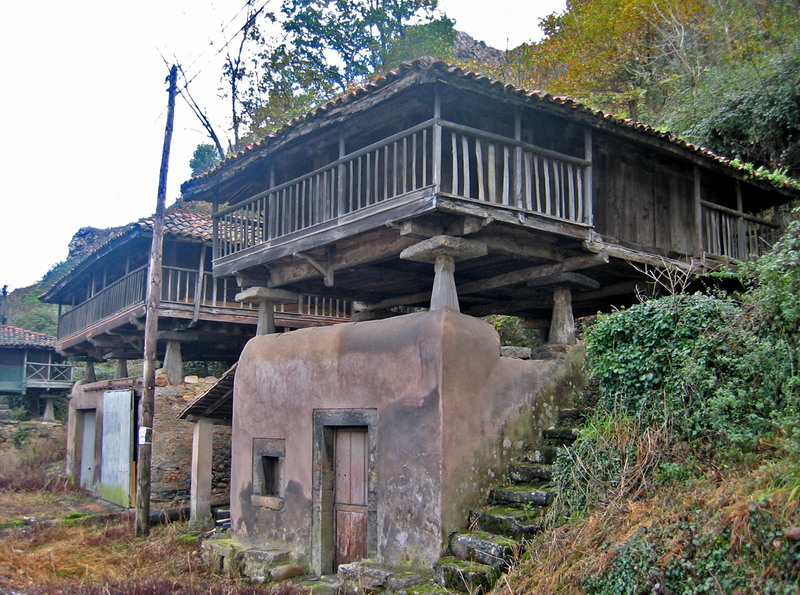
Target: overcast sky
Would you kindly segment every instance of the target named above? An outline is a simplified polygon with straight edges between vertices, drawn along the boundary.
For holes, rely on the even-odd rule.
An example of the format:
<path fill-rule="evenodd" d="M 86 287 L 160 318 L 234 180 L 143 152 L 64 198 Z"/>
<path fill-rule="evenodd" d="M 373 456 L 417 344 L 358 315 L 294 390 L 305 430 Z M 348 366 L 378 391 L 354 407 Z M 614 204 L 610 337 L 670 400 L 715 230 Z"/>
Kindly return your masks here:
<path fill-rule="evenodd" d="M 66 257 L 69 240 L 81 226 L 107 227 L 122 225 L 154 212 L 165 121 L 167 61 L 178 60 L 193 80 L 191 89 L 196 99 L 220 119 L 227 114 L 225 101 L 218 94 L 222 58 L 218 52 L 239 26 L 245 0 L 141 0 L 131 3 L 102 0 L 41 0 L 37 2 L 6 2 L 0 12 L 0 60 L 3 83 L 0 101 L 0 204 L 3 210 L 0 237 L 0 286 L 25 287 L 39 280 L 50 267 Z M 456 21 L 456 27 L 498 49 L 510 48 L 539 37 L 538 18 L 564 8 L 565 0 L 440 0 L 440 8 Z M 177 104 L 167 197 L 169 205 L 179 194 L 179 185 L 191 175 L 188 164 L 196 145 L 208 141 L 189 108 L 180 99 Z"/>

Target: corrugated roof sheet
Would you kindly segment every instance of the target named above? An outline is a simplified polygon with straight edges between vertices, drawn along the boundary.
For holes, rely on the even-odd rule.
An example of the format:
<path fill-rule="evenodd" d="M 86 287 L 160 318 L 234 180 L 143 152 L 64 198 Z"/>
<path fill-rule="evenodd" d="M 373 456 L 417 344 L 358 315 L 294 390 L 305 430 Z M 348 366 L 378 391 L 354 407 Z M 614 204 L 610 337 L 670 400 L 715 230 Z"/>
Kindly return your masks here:
<path fill-rule="evenodd" d="M 591 117 L 648 135 L 681 147 L 709 159 L 741 172 L 741 168 L 732 167 L 731 160 L 707 149 L 689 142 L 670 132 L 661 130 L 631 119 L 624 119 L 602 111 L 594 109 L 568 97 L 555 96 L 540 90 L 529 90 L 506 83 L 485 75 L 430 57 L 421 57 L 401 65 L 349 92 L 339 96 L 320 105 L 304 115 L 294 118 L 274 133 L 267 135 L 263 140 L 252 143 L 242 150 L 228 157 L 212 169 L 193 178 L 184 184 L 188 190 L 195 181 L 199 181 L 226 167 L 236 160 L 251 153 L 261 147 L 268 146 L 272 140 L 285 134 L 305 122 L 324 117 L 332 110 L 374 92 L 403 77 L 425 70 L 434 70 L 447 75 L 465 78 L 507 94 L 523 98 L 536 100 L 586 114 Z"/>
<path fill-rule="evenodd" d="M 56 342 L 56 337 L 8 325 L 0 325 L 0 347 L 38 347 L 55 348 Z"/>

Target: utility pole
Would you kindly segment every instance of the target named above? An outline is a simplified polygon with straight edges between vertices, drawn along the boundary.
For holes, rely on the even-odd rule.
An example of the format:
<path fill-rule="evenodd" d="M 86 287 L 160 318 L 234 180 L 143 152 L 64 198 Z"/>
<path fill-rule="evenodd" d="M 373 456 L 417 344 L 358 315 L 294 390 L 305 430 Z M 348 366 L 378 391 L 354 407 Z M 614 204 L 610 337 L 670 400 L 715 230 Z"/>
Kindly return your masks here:
<path fill-rule="evenodd" d="M 159 177 L 156 212 L 154 219 L 152 243 L 149 263 L 144 338 L 144 383 L 140 406 L 138 442 L 136 508 L 135 536 L 149 535 L 151 479 L 152 430 L 154 413 L 156 358 L 158 319 L 162 281 L 162 260 L 166 191 L 169 156 L 173 129 L 177 74 L 177 65 L 172 65 L 168 79 L 169 85 L 169 93 L 167 118 Z"/>

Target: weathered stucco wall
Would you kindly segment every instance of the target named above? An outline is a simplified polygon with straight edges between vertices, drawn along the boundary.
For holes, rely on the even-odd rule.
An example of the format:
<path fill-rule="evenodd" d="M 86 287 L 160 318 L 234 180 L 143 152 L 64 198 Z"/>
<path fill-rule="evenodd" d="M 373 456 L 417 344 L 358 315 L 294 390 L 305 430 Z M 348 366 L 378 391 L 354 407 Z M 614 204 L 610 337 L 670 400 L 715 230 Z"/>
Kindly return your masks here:
<path fill-rule="evenodd" d="M 377 509 L 376 556 L 385 563 L 433 564 L 443 552 L 449 533 L 465 525 L 469 508 L 483 504 L 489 488 L 501 483 L 506 464 L 541 429 L 550 425 L 572 388 L 580 386 L 580 349 L 569 352 L 567 366 L 551 361 L 525 361 L 500 358 L 499 338 L 492 327 L 480 320 L 452 312 L 440 311 L 407 315 L 386 320 L 346 324 L 253 338 L 241 356 L 235 384 L 231 505 L 236 539 L 251 545 L 293 546 L 305 554 L 315 570 L 319 563 L 320 512 L 313 507 L 314 485 L 314 410 L 376 410 L 376 445 L 374 465 Z M 256 438 L 285 440 L 282 507 L 269 508 L 253 495 L 253 443 Z"/>
<path fill-rule="evenodd" d="M 263 545 L 274 542 L 297 547 L 311 559 L 312 536 L 313 416 L 314 409 L 377 409 L 376 491 L 378 496 L 377 533 L 379 554 L 386 560 L 430 561 L 432 551 L 438 552 L 442 539 L 440 528 L 441 456 L 439 386 L 441 363 L 441 338 L 437 315 L 415 314 L 393 319 L 295 331 L 291 333 L 256 337 L 248 343 L 241 357 L 235 383 L 231 507 L 236 537 L 246 543 Z M 282 511 L 251 504 L 253 438 L 285 438 L 285 503 Z"/>

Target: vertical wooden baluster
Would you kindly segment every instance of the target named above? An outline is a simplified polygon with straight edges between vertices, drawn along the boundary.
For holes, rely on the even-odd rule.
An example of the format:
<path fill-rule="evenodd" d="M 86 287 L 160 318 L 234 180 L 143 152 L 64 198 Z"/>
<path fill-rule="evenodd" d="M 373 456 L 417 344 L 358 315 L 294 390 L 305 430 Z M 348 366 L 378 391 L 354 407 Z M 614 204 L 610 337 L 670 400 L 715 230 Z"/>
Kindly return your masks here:
<path fill-rule="evenodd" d="M 496 162 L 496 147 L 494 142 L 488 142 L 487 161 L 488 169 L 487 174 L 488 196 L 488 201 L 493 203 L 497 202 Z"/>
<path fill-rule="evenodd" d="M 402 190 L 403 194 L 407 193 L 408 189 L 407 173 L 408 171 L 408 137 L 403 137 L 402 142 L 402 185 Z"/>
<path fill-rule="evenodd" d="M 412 189 L 416 189 L 419 188 L 417 181 L 417 148 L 418 136 L 415 132 L 412 137 Z"/>
<path fill-rule="evenodd" d="M 355 184 L 354 179 L 354 173 L 355 165 L 354 160 L 351 159 L 348 164 L 349 178 L 348 184 L 349 188 L 348 198 L 347 203 L 347 208 L 346 212 L 348 213 L 353 210 L 353 200 Z M 344 205 L 343 197 L 341 199 Z"/>
<path fill-rule="evenodd" d="M 452 170 L 451 181 L 451 192 L 456 195 L 459 195 L 458 188 L 459 182 L 458 159 L 457 151 L 458 149 L 458 137 L 457 133 L 448 130 L 448 137 L 450 141 L 451 151 L 451 166 Z"/>
<path fill-rule="evenodd" d="M 392 157 L 391 163 L 392 167 L 392 185 L 393 189 L 392 196 L 397 196 L 398 192 L 398 163 L 398 144 L 396 140 L 392 144 L 392 151 L 391 149 Z"/>
<path fill-rule="evenodd" d="M 542 165 L 544 180 L 544 191 L 545 195 L 544 212 L 549 215 L 554 215 L 553 211 L 551 207 L 551 197 L 550 174 L 550 161 L 547 157 L 542 157 Z"/>
<path fill-rule="evenodd" d="M 422 165 L 423 187 L 428 185 L 428 180 L 429 180 L 427 168 L 427 161 L 428 149 L 427 144 L 428 128 L 422 130 Z"/>
<path fill-rule="evenodd" d="M 569 217 L 571 221 L 577 221 L 574 214 L 578 211 L 575 207 L 575 185 L 573 180 L 573 176 L 575 172 L 575 168 L 571 163 L 567 163 L 567 202 L 569 205 Z"/>
<path fill-rule="evenodd" d="M 502 199 L 502 203 L 506 205 L 511 205 L 510 197 L 510 150 L 508 146 L 504 144 L 503 149 L 503 178 Z"/>
<path fill-rule="evenodd" d="M 388 196 L 389 188 L 389 155 L 388 153 L 389 149 L 388 145 L 385 144 L 383 154 L 383 194 L 381 200 L 385 200 Z"/>
<path fill-rule="evenodd" d="M 471 197 L 470 182 L 469 152 L 469 143 L 467 135 L 461 135 L 461 145 L 463 169 L 463 190 L 461 195 L 467 197 Z"/>
<path fill-rule="evenodd" d="M 484 166 L 482 152 L 482 139 L 475 137 L 475 150 L 477 169 L 478 199 L 482 201 L 486 200 L 485 195 L 484 172 Z"/>

